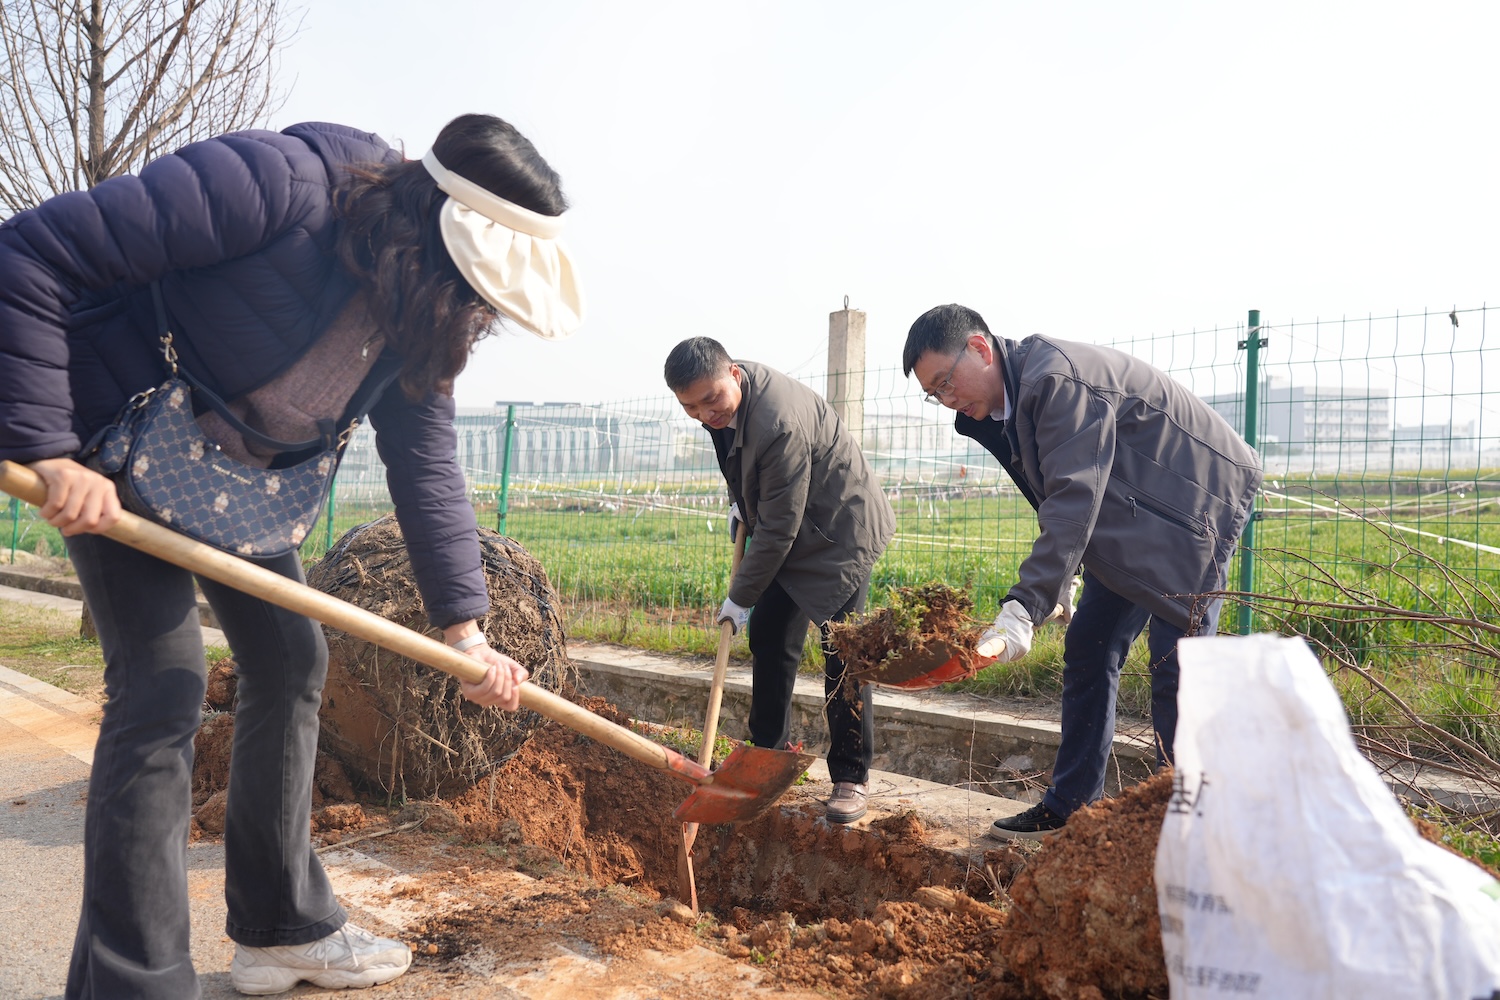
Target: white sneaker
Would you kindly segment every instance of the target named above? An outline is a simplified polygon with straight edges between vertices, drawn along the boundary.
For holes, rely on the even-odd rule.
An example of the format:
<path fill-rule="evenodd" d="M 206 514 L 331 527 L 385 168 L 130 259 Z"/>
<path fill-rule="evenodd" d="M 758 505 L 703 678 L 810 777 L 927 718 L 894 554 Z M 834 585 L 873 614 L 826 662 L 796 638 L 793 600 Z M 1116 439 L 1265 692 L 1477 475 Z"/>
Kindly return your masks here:
<path fill-rule="evenodd" d="M 230 972 L 231 983 L 241 994 L 266 995 L 284 992 L 304 980 L 326 989 L 364 988 L 388 982 L 403 974 L 410 966 L 412 959 L 410 948 L 402 942 L 380 937 L 351 923 L 347 923 L 331 935 L 313 942 L 300 945 L 253 947 L 237 944 Z"/>

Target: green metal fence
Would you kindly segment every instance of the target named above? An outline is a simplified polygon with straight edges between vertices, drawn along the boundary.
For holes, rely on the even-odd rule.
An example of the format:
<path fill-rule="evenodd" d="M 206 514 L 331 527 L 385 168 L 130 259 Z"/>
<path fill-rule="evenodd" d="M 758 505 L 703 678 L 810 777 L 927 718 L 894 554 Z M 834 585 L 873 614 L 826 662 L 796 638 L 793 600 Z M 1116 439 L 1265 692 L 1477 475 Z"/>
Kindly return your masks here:
<path fill-rule="evenodd" d="M 1304 635 L 1321 651 L 1367 753 L 1384 768 L 1413 780 L 1435 770 L 1492 799 L 1500 793 L 1500 395 L 1488 331 L 1489 308 L 1284 322 L 1251 311 L 1244 322 L 1117 340 L 1112 345 L 1164 369 L 1215 408 L 1259 447 L 1267 473 L 1259 510 L 1245 538 L 1222 627 Z M 646 397 L 602 403 L 506 403 L 458 415 L 459 450 L 479 519 L 519 540 L 542 561 L 565 604 L 571 634 L 702 652 L 713 639 L 711 615 L 725 594 L 730 557 L 726 494 L 708 438 L 664 390 Z M 953 432 L 950 412 L 926 404 L 892 358 L 873 357 L 864 371 L 830 379 L 820 364 L 791 371 L 816 390 L 863 383 L 860 400 L 830 400 L 845 410 L 898 515 L 897 535 L 874 571 L 873 601 L 890 586 L 939 580 L 971 589 L 980 615 L 991 616 L 1036 536 L 1035 514 L 988 454 Z M 386 512 L 391 505 L 371 432 L 361 429 L 341 465 L 327 520 L 303 547 L 306 559 L 317 559 L 342 531 Z M 0 563 L 63 555 L 61 540 L 29 507 L 12 503 L 0 539 Z M 1019 669 L 1033 672 L 999 693 L 1057 691 L 1058 639 L 1047 633 Z M 1138 664 L 1127 670 L 1121 706 L 1145 711 L 1150 689 Z"/>
<path fill-rule="evenodd" d="M 1256 558 L 1241 560 L 1236 585 L 1241 592 L 1316 597 L 1331 593 L 1328 576 L 1413 609 L 1437 610 L 1454 595 L 1453 575 L 1492 588 L 1500 571 L 1500 422 L 1491 411 L 1500 403 L 1486 345 L 1488 309 L 1263 324 L 1253 311 L 1248 322 L 1117 340 L 1113 345 L 1167 370 L 1258 443 L 1268 471 L 1262 509 L 1245 542 Z M 723 595 L 729 556 L 724 489 L 707 436 L 664 390 L 658 395 L 601 403 L 506 403 L 458 416 L 460 454 L 482 523 L 513 535 L 541 558 L 577 618 L 638 616 L 698 626 Z M 989 455 L 952 431 L 950 412 L 922 403 L 913 383 L 882 358 L 871 358 L 864 380 L 861 440 L 898 514 L 898 534 L 874 573 L 875 589 L 936 579 L 973 588 L 981 614 L 988 613 L 1008 587 L 1036 532 L 1033 513 Z M 352 443 L 330 500 L 330 515 L 303 549 L 309 559 L 318 557 L 341 531 L 390 509 L 372 433 L 363 428 Z M 22 552 L 61 555 L 61 539 L 22 505 L 11 504 L 0 559 Z M 821 393 L 830 380 L 819 364 L 792 373 Z M 1237 625 L 1250 626 L 1248 604 Z"/>

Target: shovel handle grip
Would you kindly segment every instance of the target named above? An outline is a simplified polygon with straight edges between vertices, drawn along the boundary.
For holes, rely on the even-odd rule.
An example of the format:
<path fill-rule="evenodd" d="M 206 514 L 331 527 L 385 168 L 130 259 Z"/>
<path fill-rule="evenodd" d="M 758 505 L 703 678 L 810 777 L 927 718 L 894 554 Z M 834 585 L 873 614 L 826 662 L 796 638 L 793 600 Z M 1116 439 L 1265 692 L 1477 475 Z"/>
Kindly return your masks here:
<path fill-rule="evenodd" d="M 471 683 L 484 679 L 487 669 L 483 664 L 433 639 L 349 603 L 125 511 L 105 536 L 185 569 L 328 625 Z M 626 728 L 613 723 L 534 684 L 526 683 L 520 687 L 521 705 L 646 764 L 701 784 L 711 778 L 708 769 Z M 38 507 L 46 503 L 47 487 L 34 470 L 12 461 L 0 462 L 0 490 Z"/>

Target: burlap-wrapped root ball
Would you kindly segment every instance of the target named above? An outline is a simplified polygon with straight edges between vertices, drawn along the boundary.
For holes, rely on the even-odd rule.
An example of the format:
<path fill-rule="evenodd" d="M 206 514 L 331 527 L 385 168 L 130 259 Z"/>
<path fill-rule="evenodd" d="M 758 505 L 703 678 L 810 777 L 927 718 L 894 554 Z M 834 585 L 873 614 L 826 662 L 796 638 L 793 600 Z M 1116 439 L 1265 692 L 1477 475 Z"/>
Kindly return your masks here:
<path fill-rule="evenodd" d="M 454 794 L 473 786 L 491 768 L 517 751 L 545 720 L 527 709 L 512 713 L 478 706 L 462 698 L 456 678 L 337 630 L 325 628 L 331 653 L 321 712 L 322 745 L 354 773 L 389 793 L 415 798 Z M 555 693 L 576 682 L 576 669 L 568 658 L 557 598 L 540 563 L 518 543 L 491 530 L 478 529 L 491 610 L 483 624 L 490 644 L 528 668 L 533 682 Z M 308 573 L 309 583 L 326 593 L 441 640 L 441 632 L 430 627 L 395 516 L 389 515 L 348 531 Z"/>

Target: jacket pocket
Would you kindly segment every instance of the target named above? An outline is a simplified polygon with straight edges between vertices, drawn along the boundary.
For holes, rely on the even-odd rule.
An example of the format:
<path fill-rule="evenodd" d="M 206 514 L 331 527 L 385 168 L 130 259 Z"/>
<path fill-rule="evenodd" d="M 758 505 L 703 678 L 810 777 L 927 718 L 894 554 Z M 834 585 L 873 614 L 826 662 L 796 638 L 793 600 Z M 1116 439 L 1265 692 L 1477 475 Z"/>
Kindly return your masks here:
<path fill-rule="evenodd" d="M 1206 537 L 1209 532 L 1204 520 L 1194 521 L 1183 515 L 1171 510 L 1144 497 L 1128 492 L 1125 498 L 1130 507 L 1133 519 L 1142 511 L 1162 519 L 1200 537 Z"/>
<path fill-rule="evenodd" d="M 824 531 L 811 517 L 804 513 L 802 524 L 799 534 L 807 533 L 816 544 L 829 545 L 835 544 L 833 537 Z"/>
<path fill-rule="evenodd" d="M 1141 605 L 1151 607 L 1165 598 L 1170 604 L 1213 587 L 1204 583 L 1212 574 L 1218 537 L 1202 516 L 1196 517 L 1167 504 L 1129 483 L 1116 480 L 1110 482 L 1083 561 L 1109 588 Z"/>

